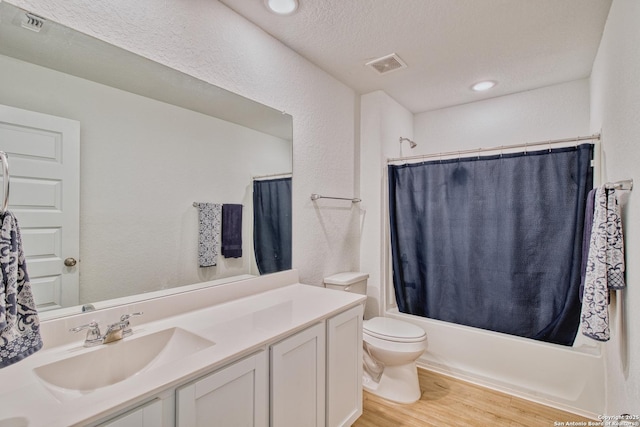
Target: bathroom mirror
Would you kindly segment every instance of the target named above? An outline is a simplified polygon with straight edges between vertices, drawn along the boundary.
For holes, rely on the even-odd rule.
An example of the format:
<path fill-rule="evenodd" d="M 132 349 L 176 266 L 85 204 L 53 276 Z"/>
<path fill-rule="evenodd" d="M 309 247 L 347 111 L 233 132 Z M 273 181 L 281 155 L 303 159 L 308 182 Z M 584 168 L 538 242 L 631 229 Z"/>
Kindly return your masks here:
<path fill-rule="evenodd" d="M 79 253 L 64 253 L 57 228 L 52 227 L 50 245 L 41 250 L 27 247 L 27 242 L 45 241 L 44 232 L 25 227 L 32 213 L 38 210 L 25 201 L 29 186 L 37 178 L 25 176 L 22 165 L 30 160 L 27 155 L 8 153 L 12 170 L 10 208 L 20 221 L 32 283 L 44 302 L 40 317 L 49 318 L 79 312 L 82 304 L 92 303 L 99 308 L 180 291 L 198 286 L 223 283 L 259 274 L 253 252 L 252 188 L 254 179 L 290 176 L 292 169 L 292 117 L 284 113 L 61 25 L 29 14 L 5 2 L 0 2 L 0 104 L 30 112 L 65 118 L 79 123 Z M 242 228 L 242 257 L 226 258 L 219 254 L 216 267 L 198 267 L 198 211 L 195 202 L 243 205 Z M 77 304 L 64 304 L 59 294 L 64 285 L 38 278 L 39 260 L 62 264 L 67 257 L 77 260 L 76 266 L 62 266 L 62 276 L 79 273 Z M 62 206 L 57 191 L 51 197 Z"/>

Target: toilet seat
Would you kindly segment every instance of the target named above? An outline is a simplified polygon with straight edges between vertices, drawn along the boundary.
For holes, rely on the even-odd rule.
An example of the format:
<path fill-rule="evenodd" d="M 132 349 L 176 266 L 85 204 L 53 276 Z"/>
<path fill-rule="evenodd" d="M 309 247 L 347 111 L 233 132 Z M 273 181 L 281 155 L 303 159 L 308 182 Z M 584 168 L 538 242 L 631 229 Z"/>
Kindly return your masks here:
<path fill-rule="evenodd" d="M 426 338 L 426 333 L 422 328 L 407 322 L 385 317 L 376 317 L 363 322 L 363 330 L 364 334 L 383 340 L 402 343 L 412 343 L 424 341 Z"/>

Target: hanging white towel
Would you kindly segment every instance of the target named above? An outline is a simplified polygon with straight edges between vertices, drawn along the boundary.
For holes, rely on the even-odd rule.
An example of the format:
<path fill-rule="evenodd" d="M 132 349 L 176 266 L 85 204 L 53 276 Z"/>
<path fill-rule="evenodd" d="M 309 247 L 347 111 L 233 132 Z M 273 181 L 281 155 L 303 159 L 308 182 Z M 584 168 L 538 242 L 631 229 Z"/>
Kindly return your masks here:
<path fill-rule="evenodd" d="M 217 265 L 217 258 L 220 239 L 221 209 L 221 204 L 207 203 L 197 203 L 199 214 L 199 234 L 198 261 L 200 267 L 208 267 Z"/>
<path fill-rule="evenodd" d="M 614 188 L 607 190 L 607 284 L 609 289 L 614 290 L 622 290 L 626 287 L 625 278 L 624 243 L 620 208 L 618 202 Z"/>
<path fill-rule="evenodd" d="M 610 337 L 608 306 L 608 296 L 609 290 L 619 290 L 625 288 L 624 275 L 625 268 L 624 261 L 624 246 L 620 211 L 614 189 L 597 188 L 595 196 L 594 214 L 586 273 L 581 316 L 581 328 L 584 335 L 599 341 L 608 341 Z"/>
<path fill-rule="evenodd" d="M 2 272 L 2 281 L 0 285 L 0 368 L 13 364 L 38 351 L 43 345 L 39 331 L 39 320 L 29 280 L 18 222 L 11 212 L 5 212 L 1 217 L 2 226 L 0 232 L 0 268 Z"/>

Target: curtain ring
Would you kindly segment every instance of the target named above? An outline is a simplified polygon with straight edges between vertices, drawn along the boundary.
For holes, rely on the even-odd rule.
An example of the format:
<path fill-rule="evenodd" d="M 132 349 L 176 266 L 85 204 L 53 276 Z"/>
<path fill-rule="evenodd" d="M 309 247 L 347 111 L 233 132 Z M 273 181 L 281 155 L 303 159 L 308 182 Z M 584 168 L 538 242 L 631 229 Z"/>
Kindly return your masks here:
<path fill-rule="evenodd" d="M 551 144 L 551 140 L 548 141 L 549 149 L 549 153 L 553 152 L 552 151 Z"/>
<path fill-rule="evenodd" d="M 504 146 L 502 145 L 500 149 L 500 158 L 504 157 L 503 156 L 503 152 Z"/>
<path fill-rule="evenodd" d="M 525 147 L 524 154 L 527 155 L 528 151 L 528 144 L 529 143 L 525 142 Z"/>

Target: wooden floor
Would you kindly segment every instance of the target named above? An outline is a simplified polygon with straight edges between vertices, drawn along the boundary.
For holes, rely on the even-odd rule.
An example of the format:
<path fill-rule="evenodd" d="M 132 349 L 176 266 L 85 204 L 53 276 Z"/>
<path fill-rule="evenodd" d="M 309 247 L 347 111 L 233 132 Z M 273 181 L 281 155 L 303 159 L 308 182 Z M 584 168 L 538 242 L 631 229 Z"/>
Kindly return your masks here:
<path fill-rule="evenodd" d="M 418 369 L 422 396 L 418 402 L 407 405 L 395 404 L 364 391 L 364 414 L 355 422 L 354 427 L 396 427 L 409 426 L 413 427 L 432 426 L 524 426 L 528 427 L 541 426 L 567 425 L 567 421 L 583 421 L 588 423 L 589 419 L 525 400 L 426 370 Z"/>

